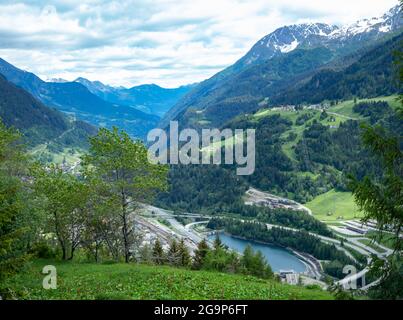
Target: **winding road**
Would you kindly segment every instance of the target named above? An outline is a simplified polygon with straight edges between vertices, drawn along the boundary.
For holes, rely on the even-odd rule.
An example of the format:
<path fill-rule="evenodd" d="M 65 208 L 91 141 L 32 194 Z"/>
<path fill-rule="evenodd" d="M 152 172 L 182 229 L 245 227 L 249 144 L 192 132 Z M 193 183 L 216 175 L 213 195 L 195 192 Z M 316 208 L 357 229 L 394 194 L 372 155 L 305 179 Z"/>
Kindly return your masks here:
<path fill-rule="evenodd" d="M 203 215 L 189 213 L 189 214 L 176 215 L 171 211 L 148 205 L 142 205 L 149 213 L 140 218 L 141 224 L 147 224 L 154 232 L 159 233 L 165 237 L 171 237 L 176 235 L 185 240 L 188 247 L 193 251 L 204 237 L 193 230 L 195 226 L 208 223 L 211 217 Z M 338 250 L 342 251 L 355 262 L 357 262 L 356 258 L 347 249 L 351 249 L 367 257 L 369 263 L 373 254 L 383 260 L 394 252 L 390 249 L 385 247 L 377 243 L 374 244 L 385 252 L 379 252 L 359 241 L 367 238 L 361 237 L 353 237 L 343 236 L 343 247 L 341 244 L 341 240 L 319 235 L 315 233 L 308 232 L 311 236 L 315 236 L 322 242 L 335 245 Z M 347 289 L 352 283 L 365 275 L 369 270 L 367 267 L 355 274 L 354 273 L 335 283 Z M 206 220 L 190 223 L 184 226 L 175 219 L 176 216 L 195 218 L 205 218 Z M 152 223 L 149 218 L 162 218 L 170 223 L 170 227 L 162 226 L 158 223 Z M 271 224 L 266 224 L 268 229 L 279 228 L 296 232 L 301 231 L 294 228 Z M 320 275 L 320 271 L 313 261 L 307 260 L 315 276 Z M 361 289 L 366 289 L 378 283 L 379 279 L 365 286 Z M 307 262 L 306 257 L 303 259 Z"/>

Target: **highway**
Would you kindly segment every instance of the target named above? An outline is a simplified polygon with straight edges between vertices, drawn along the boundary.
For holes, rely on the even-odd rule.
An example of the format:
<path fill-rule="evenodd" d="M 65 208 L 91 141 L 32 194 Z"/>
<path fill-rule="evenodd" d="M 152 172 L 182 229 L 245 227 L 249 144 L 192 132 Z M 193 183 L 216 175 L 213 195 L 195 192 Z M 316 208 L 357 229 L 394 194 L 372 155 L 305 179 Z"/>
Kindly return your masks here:
<path fill-rule="evenodd" d="M 149 211 L 155 213 L 150 216 L 157 216 L 164 219 L 169 222 L 170 228 L 173 232 L 189 242 L 192 249 L 196 248 L 198 243 L 202 241 L 203 238 L 189 228 L 187 228 L 176 220 L 172 215 L 172 212 L 149 205 L 145 207 Z"/>
<path fill-rule="evenodd" d="M 190 229 L 197 225 L 206 224 L 210 221 L 208 220 L 204 220 L 206 221 L 202 221 L 190 223 L 185 226 L 185 229 L 189 230 Z"/>
<path fill-rule="evenodd" d="M 354 260 L 356 259 L 344 248 L 340 246 L 340 240 L 323 236 L 321 235 L 315 234 L 317 233 L 308 232 L 308 234 L 309 234 L 316 237 L 320 239 L 324 242 L 334 244 L 340 250 L 344 251 L 348 256 Z M 344 242 L 344 246 L 352 249 L 368 257 L 372 254 L 361 247 L 356 246 L 352 244 Z M 280 228 L 296 232 L 300 231 L 300 230 L 293 228 L 276 225 L 271 224 L 267 224 L 268 229 L 275 228 Z"/>
<path fill-rule="evenodd" d="M 135 219 L 150 228 L 154 232 L 160 235 L 169 242 L 172 237 L 177 237 L 185 239 L 185 243 L 193 252 L 198 243 L 204 238 L 192 229 L 194 226 L 208 223 L 209 220 L 206 220 L 190 223 L 185 226 L 178 222 L 175 218 L 172 211 L 166 210 L 149 205 L 142 205 L 148 213 Z M 341 246 L 340 240 L 316 234 L 317 233 L 307 232 L 311 235 L 316 237 L 325 243 L 332 244 L 339 250 L 343 252 L 354 261 L 357 262 L 356 258 L 346 249 L 351 249 L 367 257 L 369 263 L 371 255 L 375 255 L 382 259 L 384 259 L 394 252 L 390 249 L 385 247 L 377 243 L 374 243 L 385 251 L 381 253 L 359 241 L 366 238 L 362 237 L 344 237 L 344 245 Z M 315 278 L 320 276 L 321 267 L 317 265 L 317 259 L 296 253 L 299 257 L 306 262 Z M 355 274 L 350 275 L 335 283 L 346 288 L 353 282 L 365 275 L 369 270 L 367 267 Z M 293 228 L 270 224 L 266 224 L 268 229 L 279 228 L 296 232 L 301 231 Z M 181 215 L 186 217 L 210 219 L 212 217 L 190 213 Z M 170 223 L 170 227 L 164 226 L 156 221 L 155 218 L 162 218 Z M 379 279 L 374 282 L 361 289 L 369 288 L 379 282 Z"/>

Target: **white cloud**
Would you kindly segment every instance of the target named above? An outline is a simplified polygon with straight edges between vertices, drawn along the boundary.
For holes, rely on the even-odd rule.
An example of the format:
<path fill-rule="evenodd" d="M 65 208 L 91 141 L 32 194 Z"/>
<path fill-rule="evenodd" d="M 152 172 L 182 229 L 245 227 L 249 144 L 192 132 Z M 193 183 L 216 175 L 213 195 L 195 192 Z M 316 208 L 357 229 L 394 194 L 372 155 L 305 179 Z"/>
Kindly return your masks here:
<path fill-rule="evenodd" d="M 45 78 L 64 78 L 72 80 L 80 75 L 110 84 L 129 86 L 144 83 L 155 83 L 170 87 L 202 80 L 209 77 L 234 62 L 246 53 L 252 45 L 265 35 L 284 25 L 310 21 L 338 24 L 350 23 L 360 18 L 378 16 L 397 3 L 397 0 L 341 0 L 335 1 L 313 0 L 180 0 L 122 0 L 118 1 L 96 0 L 28 0 L 24 1 L 0 0 L 0 56 L 19 67 L 29 70 Z"/>

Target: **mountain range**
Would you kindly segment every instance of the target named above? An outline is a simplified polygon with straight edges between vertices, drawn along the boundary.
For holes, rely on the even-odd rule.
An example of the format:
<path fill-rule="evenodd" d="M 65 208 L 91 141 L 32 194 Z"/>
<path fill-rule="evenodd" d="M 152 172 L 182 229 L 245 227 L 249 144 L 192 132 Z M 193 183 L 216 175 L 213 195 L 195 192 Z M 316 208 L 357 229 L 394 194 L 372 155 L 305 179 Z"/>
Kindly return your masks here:
<path fill-rule="evenodd" d="M 134 138 L 144 138 L 148 131 L 156 126 L 166 127 L 170 120 L 179 120 L 181 127 L 219 127 L 239 115 L 250 113 L 262 108 L 280 104 L 318 103 L 325 100 L 338 99 L 349 99 L 355 96 L 364 97 L 396 93 L 398 89 L 393 82 L 393 51 L 400 45 L 402 25 L 401 10 L 397 5 L 381 17 L 361 20 L 353 24 L 341 27 L 319 23 L 293 25 L 280 28 L 258 41 L 245 56 L 229 67 L 201 83 L 170 89 L 163 88 L 153 84 L 137 86 L 130 88 L 114 87 L 80 77 L 71 82 L 61 79 L 53 79 L 44 81 L 34 74 L 20 69 L 0 58 L 0 74 L 11 83 L 26 91 L 42 105 L 64 112 L 98 127 L 108 127 L 117 126 L 126 131 Z M 7 121 L 12 123 L 10 115 Z"/>
<path fill-rule="evenodd" d="M 39 101 L 26 91 L 10 82 L 0 75 L 0 117 L 3 123 L 7 126 L 12 126 L 22 132 L 25 138 L 25 141 L 29 147 L 33 147 L 39 144 L 45 143 L 56 142 L 58 146 L 65 147 L 69 146 L 78 147 L 83 147 L 86 145 L 88 136 L 96 134 L 96 128 L 89 125 L 84 122 L 71 119 L 58 110 L 49 108 Z"/>
<path fill-rule="evenodd" d="M 92 82 L 83 78 L 79 78 L 72 82 L 61 79 L 52 79 L 48 81 L 44 81 L 34 74 L 20 69 L 0 58 L 0 73 L 9 81 L 28 92 L 45 105 L 59 110 L 74 116 L 79 119 L 99 127 L 109 127 L 116 126 L 128 132 L 132 137 L 143 139 L 149 130 L 155 127 L 163 114 L 177 102 L 193 86 L 185 86 L 175 89 L 167 89 L 154 85 L 143 85 L 128 89 L 121 87 L 117 88 L 105 85 L 98 81 Z"/>
<path fill-rule="evenodd" d="M 114 87 L 106 85 L 99 81 L 91 81 L 85 78 L 79 77 L 75 81 L 83 85 L 92 93 L 106 101 L 116 104 L 128 106 L 132 107 L 144 112 L 162 117 L 177 101 L 196 85 L 192 85 L 182 86 L 178 88 L 163 88 L 155 84 L 146 84 L 129 88 L 121 87 Z"/>
<path fill-rule="evenodd" d="M 326 100 L 331 101 L 338 101 L 347 99 L 386 96 L 392 95 L 398 93 L 400 89 L 396 75 L 395 52 L 402 49 L 403 32 L 392 38 L 387 40 L 381 44 L 365 51 L 357 60 L 350 64 L 339 70 L 331 65 L 318 70 L 312 75 L 301 81 L 291 84 L 284 89 L 272 94 L 271 93 L 271 104 L 299 104 L 304 103 L 317 104 Z"/>
<path fill-rule="evenodd" d="M 380 18 L 367 19 L 345 27 L 338 27 L 321 24 L 307 24 L 283 27 L 259 41 L 245 56 L 233 65 L 198 85 L 171 109 L 160 123 L 160 127 L 167 128 L 169 120 L 177 120 L 181 128 L 255 129 L 255 172 L 248 176 L 240 177 L 235 174 L 234 166 L 211 166 L 187 165 L 171 167 L 169 179 L 170 187 L 168 192 L 158 195 L 157 206 L 178 212 L 203 212 L 214 215 L 229 212 L 241 215 L 265 220 L 268 216 L 245 206 L 245 192 L 252 188 L 307 204 L 320 198 L 321 204 L 329 206 L 321 212 L 327 218 L 335 214 L 334 207 L 342 207 L 347 203 L 354 203 L 353 198 L 340 200 L 333 197 L 333 193 L 350 195 L 348 174 L 362 180 L 365 176 L 373 177 L 381 172 L 378 161 L 363 144 L 361 124 L 366 122 L 374 126 L 380 125 L 396 137 L 403 131 L 403 123 L 394 111 L 401 105 L 397 98 L 400 92 L 398 71 L 401 66 L 401 53 L 396 66 L 396 54 L 402 52 L 403 37 L 400 9 L 394 8 Z M 333 218 L 338 221 L 345 213 L 354 210 L 342 208 L 339 216 Z M 287 219 L 282 212 L 277 217 Z M 288 37 L 292 29 L 293 36 Z"/>
<path fill-rule="evenodd" d="M 244 66 L 265 61 L 274 57 L 294 50 L 298 48 L 312 48 L 318 46 L 324 46 L 344 54 L 349 53 L 360 47 L 364 43 L 368 41 L 372 42 L 379 39 L 383 38 L 385 34 L 399 29 L 402 25 L 402 19 L 400 13 L 400 7 L 396 6 L 390 10 L 381 17 L 376 17 L 369 19 L 364 19 L 351 24 L 340 27 L 321 23 L 315 23 L 286 26 L 278 29 L 258 41 L 252 48 L 237 64 Z"/>
<path fill-rule="evenodd" d="M 202 127 L 221 126 L 227 121 L 241 114 L 253 112 L 260 108 L 269 106 L 271 102 L 276 103 L 293 103 L 310 102 L 309 99 L 303 100 L 295 94 L 293 99 L 286 99 L 289 90 L 295 93 L 296 89 L 308 83 L 308 88 L 312 88 L 309 82 L 317 79 L 319 73 L 326 71 L 329 75 L 333 72 L 343 72 L 353 65 L 365 60 L 364 56 L 378 47 L 378 54 L 382 55 L 384 59 L 376 59 L 378 64 L 391 61 L 392 52 L 382 48 L 386 41 L 398 36 L 401 32 L 403 24 L 400 7 L 396 6 L 380 17 L 361 20 L 353 24 L 340 27 L 321 23 L 304 24 L 287 26 L 278 29 L 258 41 L 247 54 L 231 66 L 199 84 L 179 101 L 162 119 L 159 126 L 165 128 L 172 119 L 178 120 L 182 127 L 190 126 L 198 128 Z M 346 94 L 335 95 L 340 99 L 349 98 L 355 94 L 359 95 L 358 90 L 345 89 Z M 385 82 L 392 81 L 388 72 L 389 77 L 378 77 Z M 321 95 L 322 99 L 327 99 L 331 96 Z M 375 96 L 380 90 L 372 92 Z M 395 87 L 388 91 L 397 91 Z M 311 100 L 320 103 L 317 98 Z M 395 38 L 396 44 L 400 40 Z"/>
<path fill-rule="evenodd" d="M 83 85 L 77 82 L 46 82 L 42 80 L 34 74 L 26 71 L 21 70 L 0 58 L 0 74 L 4 75 L 6 79 L 27 91 L 47 106 L 52 107 L 67 113 L 96 126 L 101 126 L 110 127 L 115 125 L 125 130 L 132 136 L 142 138 L 150 128 L 154 127 L 158 121 L 159 117 L 145 113 L 131 107 L 114 104 L 106 101 L 93 94 Z"/>

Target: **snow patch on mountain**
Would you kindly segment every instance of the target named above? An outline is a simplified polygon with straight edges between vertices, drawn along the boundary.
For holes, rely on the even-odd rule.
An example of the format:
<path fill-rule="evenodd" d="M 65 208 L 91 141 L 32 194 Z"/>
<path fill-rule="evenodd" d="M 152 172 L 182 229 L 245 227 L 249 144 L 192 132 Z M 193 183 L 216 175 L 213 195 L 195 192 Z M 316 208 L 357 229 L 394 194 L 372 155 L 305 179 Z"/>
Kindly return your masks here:
<path fill-rule="evenodd" d="M 401 20 L 401 10 L 399 6 L 393 8 L 386 13 L 381 17 L 374 17 L 370 19 L 366 19 L 360 20 L 350 25 L 345 26 L 333 32 L 329 37 L 333 39 L 351 37 L 366 33 L 373 31 L 383 33 L 391 31 L 394 23 L 400 24 Z"/>
<path fill-rule="evenodd" d="M 289 44 L 281 45 L 283 46 L 274 45 L 274 47 L 278 50 L 279 50 L 283 53 L 287 53 L 292 51 L 296 49 L 297 48 L 299 44 L 298 40 L 295 40 Z"/>

